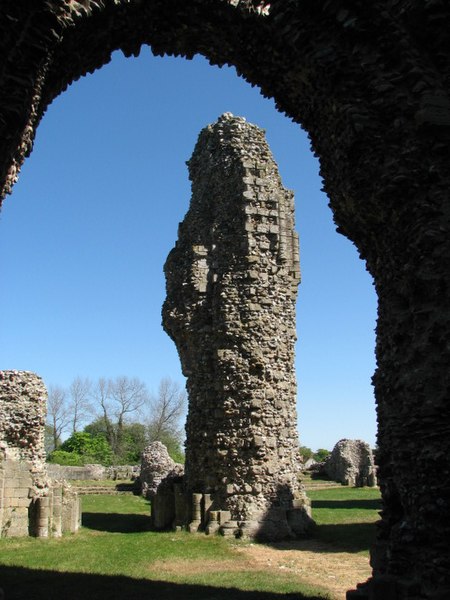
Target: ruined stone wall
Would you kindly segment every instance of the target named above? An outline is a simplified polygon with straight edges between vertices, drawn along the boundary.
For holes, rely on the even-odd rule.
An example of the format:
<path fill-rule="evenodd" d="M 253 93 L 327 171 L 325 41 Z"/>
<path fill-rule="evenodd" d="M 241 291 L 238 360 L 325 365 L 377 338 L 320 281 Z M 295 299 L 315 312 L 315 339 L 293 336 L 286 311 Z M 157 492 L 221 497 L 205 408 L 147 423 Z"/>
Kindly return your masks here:
<path fill-rule="evenodd" d="M 343 484 L 358 487 L 368 486 L 372 487 L 376 485 L 376 470 L 372 451 L 368 443 L 361 440 L 356 440 L 342 439 L 336 443 L 331 453 L 327 458 L 322 468 L 325 473 L 332 479 Z"/>
<path fill-rule="evenodd" d="M 0 537 L 15 537 L 33 535 L 38 537 L 59 536 L 64 531 L 75 532 L 78 528 L 81 515 L 79 501 L 76 494 L 63 482 L 54 481 L 49 478 L 46 469 L 44 443 L 47 392 L 42 379 L 33 373 L 21 371 L 0 371 Z"/>
<path fill-rule="evenodd" d="M 47 463 L 46 467 L 49 475 L 52 479 L 63 480 L 123 480 L 127 479 L 134 480 L 139 476 L 140 466 L 136 465 L 116 465 L 107 467 L 100 464 L 88 464 L 81 466 L 65 466 L 53 463 Z"/>
<path fill-rule="evenodd" d="M 262 130 L 226 112 L 218 121 L 201 132 L 192 157 L 188 163 L 192 189 L 191 207 L 179 228 L 179 238 L 166 263 L 167 298 L 163 310 L 163 325 L 176 343 L 187 382 L 189 405 L 186 429 L 186 487 L 189 492 L 211 493 L 211 511 L 223 510 L 231 512 L 231 521 L 241 522 L 252 529 L 259 520 L 268 535 L 285 537 L 289 532 L 285 513 L 303 498 L 298 481 L 298 438 L 296 428 L 296 385 L 294 369 L 295 304 L 300 277 L 298 239 L 294 226 L 293 194 L 284 188 Z M 272 521 L 277 521 L 277 531 L 268 532 Z"/>
<path fill-rule="evenodd" d="M 50 102 L 77 78 L 106 64 L 115 50 L 121 49 L 126 56 L 137 55 L 146 44 L 158 55 L 206 56 L 214 65 L 235 64 L 238 73 L 275 100 L 276 107 L 308 130 L 314 152 L 319 156 L 322 176 L 338 230 L 354 242 L 373 277 L 379 299 L 377 334 L 377 372 L 374 379 L 379 430 L 377 459 L 379 480 L 384 504 L 377 551 L 371 555 L 374 572 L 370 599 L 401 598 L 450 598 L 450 493 L 447 482 L 450 476 L 450 369 L 450 233 L 449 186 L 450 94 L 448 29 L 450 5 L 443 1 L 383 0 L 361 1 L 273 0 L 267 4 L 258 0 L 168 0 L 89 0 L 65 2 L 58 0 L 3 0 L 0 10 L 0 182 L 3 195 L 10 192 L 24 158 L 30 153 L 38 123 Z"/>

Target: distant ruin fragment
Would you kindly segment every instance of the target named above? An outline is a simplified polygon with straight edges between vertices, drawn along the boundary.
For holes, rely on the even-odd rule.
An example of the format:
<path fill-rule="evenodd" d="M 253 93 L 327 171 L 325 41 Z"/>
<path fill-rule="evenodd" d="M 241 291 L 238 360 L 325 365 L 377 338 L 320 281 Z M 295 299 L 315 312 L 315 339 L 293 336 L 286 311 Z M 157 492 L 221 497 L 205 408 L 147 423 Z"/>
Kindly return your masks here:
<path fill-rule="evenodd" d="M 368 443 L 360 440 L 341 439 L 335 446 L 323 465 L 323 469 L 328 477 L 345 485 L 357 487 L 362 487 L 367 486 L 372 487 L 376 485 L 376 468 L 372 451 Z"/>
<path fill-rule="evenodd" d="M 78 497 L 65 482 L 52 480 L 48 477 L 45 461 L 44 438 L 46 411 L 47 391 L 41 378 L 33 373 L 22 371 L 0 371 L 0 537 L 19 537 L 31 535 L 38 537 L 60 536 L 64 532 L 74 532 L 78 530 L 80 518 L 80 509 Z"/>
<path fill-rule="evenodd" d="M 179 498 L 182 491 L 182 478 L 185 470 L 182 465 L 175 463 L 169 454 L 166 446 L 158 440 L 148 445 L 142 453 L 140 474 L 141 492 L 143 496 L 151 501 L 151 526 L 157 530 L 184 524 L 184 517 L 182 517 L 178 508 L 178 521 L 175 521 L 175 504 Z M 184 500 L 182 500 L 183 507 L 182 511 L 184 516 Z"/>
<path fill-rule="evenodd" d="M 216 123 L 202 130 L 188 167 L 192 184 L 192 196 L 189 210 L 179 228 L 179 238 L 165 265 L 167 297 L 163 310 L 163 325 L 176 344 L 187 381 L 189 408 L 186 429 L 186 455 L 185 488 L 191 501 L 190 529 L 220 530 L 225 534 L 275 539 L 303 534 L 311 523 L 308 501 L 299 482 L 298 439 L 296 428 L 296 385 L 294 369 L 295 303 L 300 279 L 298 237 L 294 229 L 293 194 L 282 186 L 278 170 L 261 129 L 226 112 Z"/>

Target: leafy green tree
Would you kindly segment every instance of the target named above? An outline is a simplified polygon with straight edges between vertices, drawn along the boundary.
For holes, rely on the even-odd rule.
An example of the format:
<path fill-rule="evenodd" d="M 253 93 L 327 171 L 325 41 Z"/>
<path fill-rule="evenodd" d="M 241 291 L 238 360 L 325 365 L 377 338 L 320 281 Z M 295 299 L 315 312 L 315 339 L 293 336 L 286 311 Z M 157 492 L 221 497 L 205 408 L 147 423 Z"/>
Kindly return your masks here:
<path fill-rule="evenodd" d="M 313 457 L 313 452 L 311 448 L 304 446 L 300 446 L 299 451 L 302 458 L 304 462 Z"/>
<path fill-rule="evenodd" d="M 123 426 L 122 439 L 122 445 L 121 454 L 117 456 L 117 460 L 118 464 L 135 464 L 140 463 L 142 453 L 147 443 L 147 434 L 145 425 L 141 423 L 128 423 Z"/>
<path fill-rule="evenodd" d="M 107 439 L 108 437 L 108 429 L 105 424 L 104 417 L 99 417 L 84 427 L 83 431 L 90 434 L 95 437 L 96 436 L 101 436 Z"/>
<path fill-rule="evenodd" d="M 326 449 L 320 448 L 313 454 L 314 461 L 315 460 L 318 462 L 322 462 L 330 455 L 330 451 Z"/>
<path fill-rule="evenodd" d="M 120 453 L 114 453 L 112 458 L 113 464 L 136 464 L 140 462 L 141 453 L 148 443 L 148 438 L 145 424 L 135 422 L 123 424 L 122 437 L 122 448 Z M 107 440 L 107 430 L 103 417 L 98 418 L 84 428 L 84 432 L 88 433 L 95 437 L 100 436 Z"/>
<path fill-rule="evenodd" d="M 167 441 L 165 445 L 166 445 L 169 455 L 175 462 L 180 464 L 184 464 L 185 460 L 185 455 L 181 444 L 178 439 L 177 440 L 173 440 L 173 442 Z"/>
<path fill-rule="evenodd" d="M 67 452 L 76 454 L 81 457 L 83 464 L 92 463 L 99 463 L 104 465 L 108 465 L 112 463 L 112 453 L 111 448 L 106 439 L 102 436 L 93 436 L 89 433 L 85 432 L 75 432 L 62 444 L 60 449 Z"/>
<path fill-rule="evenodd" d="M 82 456 L 78 454 L 73 452 L 69 452 L 62 450 L 55 450 L 48 456 L 47 460 L 48 462 L 57 464 L 65 466 L 82 466 L 83 464 Z"/>

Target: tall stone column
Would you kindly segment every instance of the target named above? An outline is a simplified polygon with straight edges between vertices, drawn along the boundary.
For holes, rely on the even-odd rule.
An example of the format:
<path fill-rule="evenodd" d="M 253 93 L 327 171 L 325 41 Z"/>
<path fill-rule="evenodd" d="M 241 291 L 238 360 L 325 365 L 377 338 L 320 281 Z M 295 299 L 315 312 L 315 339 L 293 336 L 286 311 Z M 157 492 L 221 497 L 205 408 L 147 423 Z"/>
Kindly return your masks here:
<path fill-rule="evenodd" d="M 166 263 L 167 298 L 163 310 L 163 326 L 176 343 L 187 382 L 189 409 L 186 428 L 186 488 L 189 493 L 211 493 L 211 511 L 229 511 L 237 532 L 272 539 L 304 533 L 310 522 L 306 497 L 299 482 L 298 441 L 296 426 L 296 385 L 294 369 L 295 303 L 300 279 L 298 237 L 294 229 L 293 193 L 284 188 L 262 130 L 226 112 L 217 122 L 202 131 L 188 166 L 192 183 L 192 197 L 189 210 L 179 229 L 179 238 Z"/>

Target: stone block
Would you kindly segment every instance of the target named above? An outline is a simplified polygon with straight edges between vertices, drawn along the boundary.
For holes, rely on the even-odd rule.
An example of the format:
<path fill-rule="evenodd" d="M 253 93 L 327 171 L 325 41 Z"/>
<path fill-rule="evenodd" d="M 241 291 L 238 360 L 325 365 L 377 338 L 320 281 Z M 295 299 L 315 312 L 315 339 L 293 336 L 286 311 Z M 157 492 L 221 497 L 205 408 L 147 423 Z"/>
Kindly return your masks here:
<path fill-rule="evenodd" d="M 4 490 L 4 497 L 5 499 L 10 498 L 10 499 L 15 498 L 27 498 L 29 497 L 30 489 L 28 488 L 8 488 Z"/>

